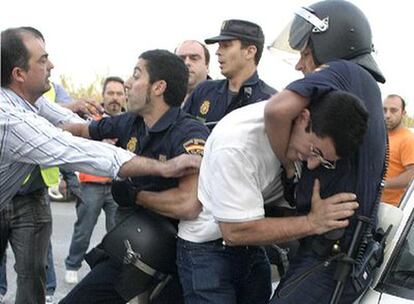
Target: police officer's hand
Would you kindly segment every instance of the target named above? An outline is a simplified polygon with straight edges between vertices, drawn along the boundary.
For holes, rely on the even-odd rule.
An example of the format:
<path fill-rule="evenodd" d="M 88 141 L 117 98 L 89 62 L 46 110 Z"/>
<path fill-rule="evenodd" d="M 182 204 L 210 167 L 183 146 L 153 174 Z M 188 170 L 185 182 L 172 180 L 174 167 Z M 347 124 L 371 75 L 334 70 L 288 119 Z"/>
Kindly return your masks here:
<path fill-rule="evenodd" d="M 182 154 L 178 156 L 167 161 L 163 165 L 163 169 L 161 172 L 162 176 L 167 178 L 172 177 L 179 177 L 196 173 L 198 172 L 201 165 L 201 160 L 202 160 L 201 156 L 197 155 Z"/>
<path fill-rule="evenodd" d="M 136 206 L 136 199 L 138 191 L 138 190 L 129 180 L 126 180 L 122 181 L 114 181 L 112 184 L 112 196 L 119 206 L 123 207 L 127 207 Z"/>
<path fill-rule="evenodd" d="M 348 218 L 354 214 L 354 210 L 359 207 L 356 199 L 356 195 L 352 193 L 339 193 L 322 200 L 320 196 L 320 184 L 317 178 L 314 183 L 313 189 L 311 210 L 307 217 L 311 230 L 315 234 L 321 234 L 334 229 L 347 227 L 349 223 Z"/>

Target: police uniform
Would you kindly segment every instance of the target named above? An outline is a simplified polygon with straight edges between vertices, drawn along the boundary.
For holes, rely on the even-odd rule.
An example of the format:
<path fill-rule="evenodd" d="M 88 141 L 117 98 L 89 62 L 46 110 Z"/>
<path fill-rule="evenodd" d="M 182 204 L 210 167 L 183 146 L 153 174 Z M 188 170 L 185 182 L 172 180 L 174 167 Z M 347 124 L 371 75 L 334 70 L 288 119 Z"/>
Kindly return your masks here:
<path fill-rule="evenodd" d="M 321 185 L 321 197 L 327 197 L 340 192 L 352 192 L 356 194 L 359 205 L 356 213 L 370 218 L 375 204 L 378 198 L 381 183 L 386 152 L 386 132 L 384 123 L 381 94 L 377 83 L 372 75 L 366 70 L 357 64 L 344 60 L 335 60 L 323 65 L 303 78 L 288 85 L 286 89 L 293 91 L 306 98 L 311 102 L 326 93 L 333 90 L 342 90 L 354 94 L 362 100 L 369 113 L 368 128 L 362 143 L 355 154 L 350 157 L 339 160 L 335 170 L 328 170 L 321 166 L 315 170 L 310 170 L 303 166 L 302 176 L 296 190 L 297 210 L 299 214 L 307 214 L 310 209 L 313 182 L 315 178 L 319 178 Z M 293 260 L 287 273 L 283 278 L 276 292 L 276 298 L 270 303 L 299 303 L 305 301 L 309 303 L 322 303 L 320 298 L 323 294 L 328 299 L 334 289 L 336 282 L 332 278 L 337 263 L 332 263 L 328 266 L 319 267 L 301 280 L 297 278 L 328 257 L 330 253 L 331 242 L 322 236 L 311 236 L 301 240 L 301 246 Z M 341 302 L 350 304 L 358 295 L 348 281 Z M 351 221 L 350 227 L 346 229 L 342 244 L 344 252 L 355 228 L 355 222 Z M 319 244 L 321 247 L 315 248 L 315 244 Z"/>
<path fill-rule="evenodd" d="M 218 121 L 228 113 L 237 108 L 260 101 L 266 100 L 277 91 L 260 79 L 256 71 L 253 75 L 244 82 L 239 91 L 229 102 L 228 79 L 220 80 L 206 81 L 197 86 L 191 95 L 189 96 L 183 109 L 199 119 L 212 129 Z"/>
<path fill-rule="evenodd" d="M 132 113 L 127 113 L 112 117 L 104 118 L 100 121 L 92 122 L 88 128 L 92 139 L 99 140 L 106 138 L 118 138 L 117 145 L 141 156 L 164 161 L 185 153 L 203 155 L 204 144 L 209 132 L 207 128 L 177 107 L 171 107 L 155 124 L 151 129 L 147 127 L 142 117 Z M 96 264 L 88 274 L 60 303 L 126 303 L 115 289 L 114 285 L 118 279 L 121 267 L 120 263 L 110 258 Z M 179 178 L 166 178 L 158 176 L 139 176 L 132 179 L 134 186 L 141 190 L 156 191 L 161 191 L 176 187 L 179 183 Z M 165 288 L 165 300 L 163 300 L 164 290 L 155 302 L 172 303 L 170 299 L 175 299 L 175 304 L 180 302 L 180 295 L 176 292 L 180 290 L 177 285 Z M 176 284 L 179 280 L 171 280 Z M 169 292 L 176 293 L 168 296 Z"/>

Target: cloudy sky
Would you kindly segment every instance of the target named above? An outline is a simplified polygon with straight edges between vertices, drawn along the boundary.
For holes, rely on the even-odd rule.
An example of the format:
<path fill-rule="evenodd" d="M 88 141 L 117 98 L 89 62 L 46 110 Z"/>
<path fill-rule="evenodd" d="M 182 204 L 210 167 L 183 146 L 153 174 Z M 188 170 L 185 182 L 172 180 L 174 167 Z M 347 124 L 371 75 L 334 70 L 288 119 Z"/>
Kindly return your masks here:
<path fill-rule="evenodd" d="M 187 39 L 201 40 L 218 34 L 223 20 L 239 18 L 252 21 L 262 25 L 266 39 L 266 44 L 270 44 L 291 18 L 295 8 L 311 4 L 316 1 L 300 0 L 279 1 L 259 0 L 209 0 L 205 1 L 177 0 L 167 0 L 147 1 L 139 0 L 95 1 L 81 0 L 63 1 L 41 0 L 4 1 L 0 6 L 0 28 L 28 25 L 38 28 L 46 37 L 46 46 L 55 67 L 52 73 L 52 79 L 58 81 L 61 74 L 68 76 L 78 85 L 91 83 L 99 75 L 118 75 L 125 78 L 130 76 L 139 54 L 148 49 L 161 48 L 173 50 L 180 41 Z M 401 94 L 407 101 L 409 114 L 414 117 L 414 82 L 411 75 L 414 65 L 411 53 L 414 48 L 412 33 L 408 30 L 413 28 L 411 12 L 409 7 L 410 1 L 399 0 L 387 1 L 353 0 L 366 14 L 371 24 L 377 60 L 387 79 L 387 83 L 380 86 L 384 95 L 391 93 Z M 281 58 L 265 50 L 259 69 L 260 76 L 271 85 L 278 89 L 282 89 L 289 82 L 301 76 L 290 63 L 294 58 Z M 212 56 L 210 72 L 214 78 L 220 77 L 215 54 L 216 44 L 209 47 Z"/>

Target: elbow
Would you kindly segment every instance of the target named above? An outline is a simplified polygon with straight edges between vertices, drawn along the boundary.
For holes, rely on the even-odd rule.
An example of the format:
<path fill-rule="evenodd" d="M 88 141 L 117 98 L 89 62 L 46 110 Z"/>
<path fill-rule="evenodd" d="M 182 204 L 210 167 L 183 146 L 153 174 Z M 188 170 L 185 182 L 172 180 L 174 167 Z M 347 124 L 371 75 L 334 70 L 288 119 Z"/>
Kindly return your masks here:
<path fill-rule="evenodd" d="M 202 209 L 202 206 L 200 202 L 196 199 L 194 200 L 192 200 L 186 204 L 187 206 L 187 207 L 183 215 L 183 219 L 186 220 L 193 220 L 197 218 L 200 213 Z"/>

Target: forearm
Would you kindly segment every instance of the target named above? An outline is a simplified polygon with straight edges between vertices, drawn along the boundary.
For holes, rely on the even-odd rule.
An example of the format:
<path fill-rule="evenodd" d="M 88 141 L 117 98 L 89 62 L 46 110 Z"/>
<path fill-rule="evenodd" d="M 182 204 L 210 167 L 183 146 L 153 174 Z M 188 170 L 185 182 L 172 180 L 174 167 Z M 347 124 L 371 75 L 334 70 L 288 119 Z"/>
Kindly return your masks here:
<path fill-rule="evenodd" d="M 90 138 L 89 128 L 89 124 L 85 123 L 67 123 L 69 124 L 64 124 L 59 126 L 62 130 L 70 132 L 72 135 L 85 138 Z"/>
<path fill-rule="evenodd" d="M 265 218 L 258 220 L 240 223 L 220 222 L 220 227 L 225 243 L 231 246 L 246 245 L 262 245 L 288 241 L 294 239 L 301 238 L 315 233 L 306 216 L 299 216 L 297 217 L 275 218 Z"/>
<path fill-rule="evenodd" d="M 394 177 L 387 178 L 385 182 L 385 188 L 390 189 L 402 189 L 406 188 L 414 176 L 414 171 L 412 168 L 405 171 L 399 175 Z"/>
<path fill-rule="evenodd" d="M 137 203 L 143 206 L 165 216 L 181 220 L 189 220 L 193 219 L 197 217 L 201 210 L 201 205 L 198 201 L 196 197 L 192 197 L 189 194 L 183 193 L 176 188 L 160 192 L 140 191 L 137 196 Z"/>
<path fill-rule="evenodd" d="M 197 198 L 197 188 L 198 174 L 194 174 L 180 178 L 178 186 L 167 190 L 158 192 L 144 191 L 139 192 L 137 196 L 137 203 L 160 214 L 170 217 L 178 219 L 190 220 L 196 218 L 201 211 L 201 204 Z"/>
<path fill-rule="evenodd" d="M 293 92 L 285 90 L 271 97 L 265 108 L 265 130 L 274 152 L 283 165 L 286 165 L 290 163 L 286 156 L 291 130 L 294 120 L 306 106 L 308 102 L 305 98 Z"/>
<path fill-rule="evenodd" d="M 127 162 L 122 165 L 117 175 L 122 178 L 129 177 L 147 175 L 153 175 L 162 176 L 163 169 L 165 166 L 163 162 L 153 159 L 139 156 L 135 156 Z"/>

